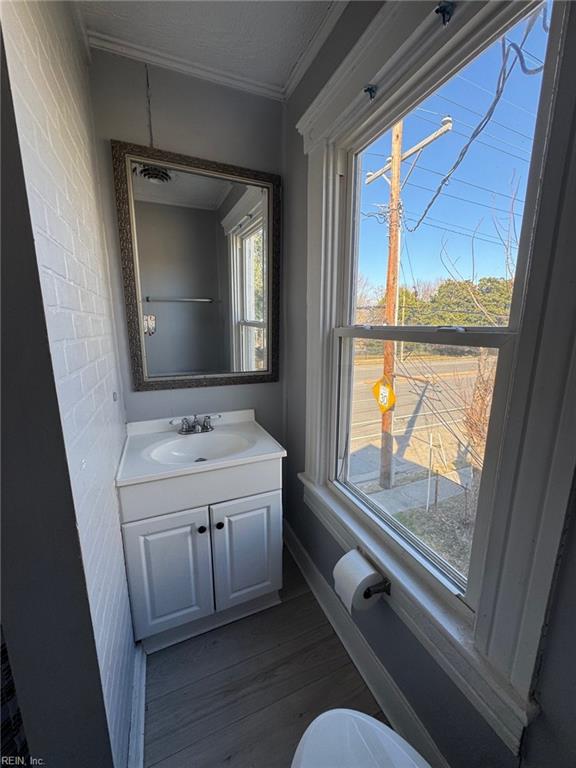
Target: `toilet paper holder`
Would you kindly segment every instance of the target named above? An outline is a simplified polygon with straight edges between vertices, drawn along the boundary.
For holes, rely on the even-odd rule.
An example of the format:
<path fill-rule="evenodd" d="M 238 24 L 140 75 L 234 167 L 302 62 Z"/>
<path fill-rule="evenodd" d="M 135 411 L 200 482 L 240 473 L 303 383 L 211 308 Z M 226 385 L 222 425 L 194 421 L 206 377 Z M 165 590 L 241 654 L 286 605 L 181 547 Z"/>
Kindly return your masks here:
<path fill-rule="evenodd" d="M 391 582 L 387 577 L 383 577 L 382 581 L 375 585 L 366 588 L 363 594 L 364 599 L 369 599 L 373 596 L 377 594 L 384 593 L 390 596 L 391 590 Z"/>
<path fill-rule="evenodd" d="M 373 595 L 385 593 L 389 596 L 391 593 L 391 580 L 386 576 L 381 573 L 382 581 L 372 586 L 366 588 L 363 594 L 364 599 L 369 600 Z M 358 546 L 357 550 L 367 561 L 371 563 L 375 570 L 378 570 L 369 555 L 364 551 L 362 547 Z"/>

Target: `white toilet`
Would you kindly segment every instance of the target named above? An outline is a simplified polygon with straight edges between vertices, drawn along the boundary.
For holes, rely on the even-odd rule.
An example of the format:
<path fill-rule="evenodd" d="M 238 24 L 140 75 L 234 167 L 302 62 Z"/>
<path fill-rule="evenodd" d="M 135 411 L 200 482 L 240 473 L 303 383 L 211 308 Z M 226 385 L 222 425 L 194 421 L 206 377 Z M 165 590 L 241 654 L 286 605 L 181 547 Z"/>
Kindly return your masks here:
<path fill-rule="evenodd" d="M 315 719 L 306 730 L 300 741 L 290 768 L 431 768 L 429 764 L 402 738 L 389 727 L 371 717 L 356 711 L 345 709 L 334 709 L 326 712 Z"/>

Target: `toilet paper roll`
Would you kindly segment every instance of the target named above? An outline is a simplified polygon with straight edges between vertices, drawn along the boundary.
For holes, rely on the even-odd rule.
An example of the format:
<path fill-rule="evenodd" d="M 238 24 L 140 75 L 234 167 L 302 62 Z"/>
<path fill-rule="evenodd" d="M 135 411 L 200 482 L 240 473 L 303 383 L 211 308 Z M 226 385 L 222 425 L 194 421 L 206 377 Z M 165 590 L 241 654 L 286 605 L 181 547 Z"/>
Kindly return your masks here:
<path fill-rule="evenodd" d="M 367 610 L 379 599 L 380 594 L 373 595 L 369 598 L 364 598 L 364 593 L 367 588 L 382 582 L 382 575 L 376 571 L 368 561 L 362 556 L 358 550 L 352 550 L 343 556 L 336 564 L 333 571 L 335 590 L 350 614 L 353 610 Z"/>

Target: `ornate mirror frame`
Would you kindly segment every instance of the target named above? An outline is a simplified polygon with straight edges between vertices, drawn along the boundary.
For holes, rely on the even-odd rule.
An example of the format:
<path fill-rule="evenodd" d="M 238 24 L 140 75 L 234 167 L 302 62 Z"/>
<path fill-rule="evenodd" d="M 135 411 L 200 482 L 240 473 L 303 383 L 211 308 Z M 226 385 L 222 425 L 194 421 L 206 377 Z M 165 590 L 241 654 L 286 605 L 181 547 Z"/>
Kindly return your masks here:
<path fill-rule="evenodd" d="M 130 356 L 134 389 L 140 391 L 274 382 L 278 380 L 279 369 L 280 258 L 281 240 L 281 181 L 278 175 L 262 172 L 165 151 L 151 147 L 111 140 L 111 145 L 123 284 Z M 193 170 L 205 175 L 264 187 L 268 188 L 268 321 L 267 350 L 268 368 L 263 371 L 190 375 L 186 374 L 169 377 L 146 377 L 141 307 L 139 299 L 138 268 L 136 257 L 132 193 L 129 183 L 130 162 L 134 161 L 153 161 L 170 166 L 178 166 L 183 170 Z"/>

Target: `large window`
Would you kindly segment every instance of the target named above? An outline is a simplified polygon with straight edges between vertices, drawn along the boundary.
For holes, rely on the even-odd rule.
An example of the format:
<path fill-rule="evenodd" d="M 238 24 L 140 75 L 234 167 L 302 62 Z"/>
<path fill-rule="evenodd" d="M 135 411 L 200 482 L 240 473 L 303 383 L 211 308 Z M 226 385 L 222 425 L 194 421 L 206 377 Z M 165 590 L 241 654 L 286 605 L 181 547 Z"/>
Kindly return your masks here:
<path fill-rule="evenodd" d="M 486 453 L 499 451 L 499 424 L 490 424 L 496 396 L 505 401 L 516 335 L 522 321 L 522 299 L 527 272 L 526 253 L 520 250 L 528 179 L 548 35 L 547 11 L 542 7 L 507 30 L 484 51 L 355 156 L 354 261 L 350 325 L 339 329 L 342 365 L 337 479 L 463 590 L 466 586 L 478 510 L 495 477 L 483 477 Z"/>
<path fill-rule="evenodd" d="M 530 715 L 533 676 L 576 460 L 576 413 L 570 388 L 575 388 L 574 220 L 574 121 L 576 98 L 573 84 L 576 14 L 573 4 L 521 3 L 458 3 L 447 30 L 428 3 L 385 3 L 361 39 L 297 123 L 308 159 L 306 467 L 302 477 L 305 502 L 343 549 L 358 547 L 392 583 L 386 601 L 515 753 Z"/>

